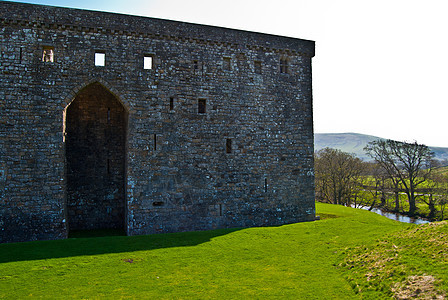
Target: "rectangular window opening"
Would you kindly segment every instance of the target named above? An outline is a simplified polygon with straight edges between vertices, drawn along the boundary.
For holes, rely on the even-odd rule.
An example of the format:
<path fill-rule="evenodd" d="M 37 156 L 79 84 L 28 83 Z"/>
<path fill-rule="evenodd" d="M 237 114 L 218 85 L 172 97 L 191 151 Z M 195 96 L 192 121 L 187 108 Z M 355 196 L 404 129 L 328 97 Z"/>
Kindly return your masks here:
<path fill-rule="evenodd" d="M 231 70 L 231 58 L 229 57 L 223 57 L 223 69 L 229 71 Z"/>
<path fill-rule="evenodd" d="M 111 119 L 111 110 L 112 109 L 108 108 L 107 115 L 107 123 L 110 123 Z"/>
<path fill-rule="evenodd" d="M 261 61 L 255 61 L 254 64 L 255 73 L 260 74 L 262 73 L 262 65 Z"/>
<path fill-rule="evenodd" d="M 223 216 L 223 205 L 221 204 L 219 204 L 219 216 Z"/>
<path fill-rule="evenodd" d="M 170 111 L 173 111 L 174 109 L 174 97 L 170 97 L 169 108 Z"/>
<path fill-rule="evenodd" d="M 268 191 L 268 181 L 266 177 L 264 180 L 264 188 L 266 194 Z"/>
<path fill-rule="evenodd" d="M 22 47 L 20 47 L 19 60 L 20 65 L 22 63 L 23 55 L 23 51 Z"/>
<path fill-rule="evenodd" d="M 54 47 L 50 46 L 44 46 L 43 48 L 43 52 L 42 61 L 45 62 L 54 62 Z M 20 55 L 20 59 L 21 61 L 21 56 L 23 55 Z"/>
<path fill-rule="evenodd" d="M 198 113 L 206 113 L 206 99 L 198 99 Z"/>
<path fill-rule="evenodd" d="M 147 70 L 149 69 L 153 69 L 154 65 L 153 67 L 153 57 L 148 55 L 146 56 L 144 56 L 144 64 L 143 68 Z"/>
<path fill-rule="evenodd" d="M 105 66 L 105 52 L 95 52 L 95 66 Z"/>
<path fill-rule="evenodd" d="M 232 139 L 228 138 L 226 140 L 226 153 L 232 153 Z"/>

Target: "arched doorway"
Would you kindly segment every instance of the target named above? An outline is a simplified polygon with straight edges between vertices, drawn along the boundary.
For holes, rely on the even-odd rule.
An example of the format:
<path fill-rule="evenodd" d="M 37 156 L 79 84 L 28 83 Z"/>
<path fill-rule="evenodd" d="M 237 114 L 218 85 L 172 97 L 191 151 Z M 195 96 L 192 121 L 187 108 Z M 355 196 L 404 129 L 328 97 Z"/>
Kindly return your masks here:
<path fill-rule="evenodd" d="M 106 229 L 125 229 L 125 211 L 126 203 L 125 199 L 126 155 L 127 111 L 118 99 L 100 83 L 93 83 L 81 90 L 65 110 L 65 130 L 67 197 L 67 217 L 69 230 Z"/>

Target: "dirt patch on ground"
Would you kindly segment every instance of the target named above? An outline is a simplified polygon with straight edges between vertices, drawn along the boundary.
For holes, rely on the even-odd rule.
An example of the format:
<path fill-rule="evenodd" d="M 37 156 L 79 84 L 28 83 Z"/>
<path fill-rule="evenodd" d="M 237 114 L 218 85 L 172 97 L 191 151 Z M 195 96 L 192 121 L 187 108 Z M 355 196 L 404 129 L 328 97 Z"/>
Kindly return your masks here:
<path fill-rule="evenodd" d="M 435 285 L 435 278 L 430 275 L 422 275 L 420 276 L 409 276 L 404 282 L 396 283 L 392 289 L 395 298 L 398 299 L 442 299 L 440 300 L 446 299 L 446 295 L 437 289 Z"/>

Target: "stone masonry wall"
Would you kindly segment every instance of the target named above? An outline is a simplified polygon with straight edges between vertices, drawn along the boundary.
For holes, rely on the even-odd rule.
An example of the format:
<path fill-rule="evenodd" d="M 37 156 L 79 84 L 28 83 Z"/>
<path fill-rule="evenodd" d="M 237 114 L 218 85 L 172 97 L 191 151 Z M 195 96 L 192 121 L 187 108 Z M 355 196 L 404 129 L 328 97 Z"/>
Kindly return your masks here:
<path fill-rule="evenodd" d="M 70 230 L 87 220 L 100 219 L 85 228 L 124 227 L 128 235 L 233 227 L 268 226 L 314 220 L 314 182 L 311 60 L 314 55 L 314 42 L 304 40 L 180 22 L 115 14 L 0 1 L 0 242 L 66 238 Z M 112 132 L 107 122 L 115 115 L 121 118 Z M 104 65 L 95 65 L 96 52 L 105 55 Z M 73 173 L 72 164 L 88 166 L 83 172 Z M 83 118 L 77 105 L 85 106 L 85 111 L 93 114 Z M 78 136 L 80 143 L 70 144 L 70 136 Z M 90 144 L 88 135 L 100 142 Z M 150 65 L 144 68 L 145 56 Z"/>

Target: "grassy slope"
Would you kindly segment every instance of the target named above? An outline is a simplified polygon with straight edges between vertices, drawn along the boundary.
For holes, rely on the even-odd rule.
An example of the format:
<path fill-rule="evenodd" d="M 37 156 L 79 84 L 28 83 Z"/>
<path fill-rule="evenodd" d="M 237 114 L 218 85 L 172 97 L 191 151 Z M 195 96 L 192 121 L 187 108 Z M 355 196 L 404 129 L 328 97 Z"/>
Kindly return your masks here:
<path fill-rule="evenodd" d="M 360 296 L 353 287 L 362 285 L 362 279 L 349 274 L 358 267 L 348 269 L 339 263 L 360 245 L 375 245 L 377 239 L 382 238 L 387 234 L 416 227 L 390 220 L 366 211 L 317 203 L 318 213 L 326 219 L 320 221 L 295 224 L 278 227 L 220 230 L 201 232 L 125 237 L 82 238 L 63 240 L 0 245 L 0 298 L 14 299 L 27 297 L 60 298 L 124 297 L 191 298 L 273 298 L 352 299 Z M 388 295 L 380 290 L 369 295 Z"/>
<path fill-rule="evenodd" d="M 446 299 L 448 288 L 448 221 L 443 221 L 414 227 L 388 235 L 375 243 L 348 249 L 343 253 L 344 261 L 339 265 L 349 271 L 345 274 L 357 291 L 361 292 L 365 298 L 377 299 L 378 291 L 390 297 L 394 296 L 400 299 Z"/>

